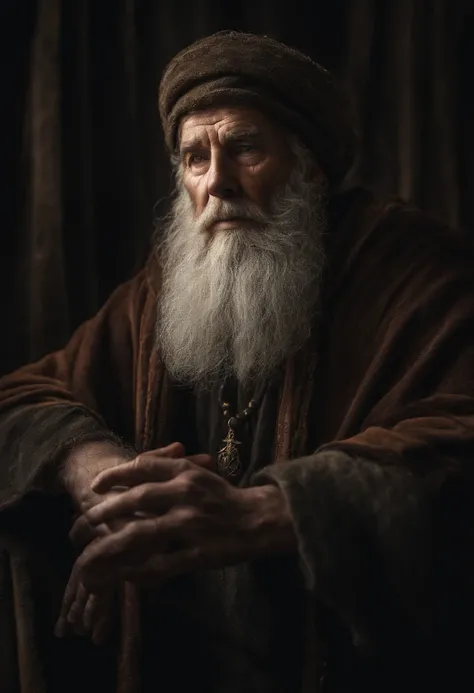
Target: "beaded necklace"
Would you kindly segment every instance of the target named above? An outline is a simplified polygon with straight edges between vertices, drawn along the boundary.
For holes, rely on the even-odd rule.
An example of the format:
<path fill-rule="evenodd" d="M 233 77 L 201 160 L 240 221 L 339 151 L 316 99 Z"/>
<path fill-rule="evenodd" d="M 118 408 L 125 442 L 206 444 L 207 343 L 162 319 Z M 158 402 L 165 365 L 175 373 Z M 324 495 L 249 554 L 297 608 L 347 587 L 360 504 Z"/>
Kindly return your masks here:
<path fill-rule="evenodd" d="M 242 469 L 242 463 L 239 452 L 238 447 L 242 443 L 237 438 L 237 434 L 241 431 L 244 425 L 258 409 L 261 403 L 266 390 L 267 384 L 265 383 L 258 388 L 254 396 L 243 410 L 233 415 L 231 412 L 231 406 L 225 395 L 227 380 L 225 380 L 219 390 L 219 402 L 224 417 L 227 421 L 228 428 L 226 437 L 223 440 L 224 446 L 219 450 L 218 455 L 217 465 L 219 473 L 231 478 L 240 476 Z"/>

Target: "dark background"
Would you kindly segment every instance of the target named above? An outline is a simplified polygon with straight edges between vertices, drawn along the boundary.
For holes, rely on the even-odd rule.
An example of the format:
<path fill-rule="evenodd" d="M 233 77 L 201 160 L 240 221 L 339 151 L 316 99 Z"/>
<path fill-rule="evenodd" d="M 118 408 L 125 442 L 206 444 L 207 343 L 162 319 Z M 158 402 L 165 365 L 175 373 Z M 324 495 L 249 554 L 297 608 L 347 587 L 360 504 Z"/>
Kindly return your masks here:
<path fill-rule="evenodd" d="M 0 373 L 62 345 L 80 322 L 94 313 L 116 285 L 131 275 L 145 259 L 156 213 L 160 213 L 171 182 L 157 115 L 157 86 L 166 61 L 192 40 L 221 29 L 240 29 L 269 34 L 297 47 L 335 72 L 350 90 L 363 134 L 363 154 L 353 182 L 362 181 L 382 192 L 399 194 L 453 225 L 474 228 L 474 105 L 472 67 L 474 60 L 474 0 L 322 0 L 281 2 L 269 0 L 0 0 L 1 91 L 0 166 L 1 235 L 0 250 Z"/>

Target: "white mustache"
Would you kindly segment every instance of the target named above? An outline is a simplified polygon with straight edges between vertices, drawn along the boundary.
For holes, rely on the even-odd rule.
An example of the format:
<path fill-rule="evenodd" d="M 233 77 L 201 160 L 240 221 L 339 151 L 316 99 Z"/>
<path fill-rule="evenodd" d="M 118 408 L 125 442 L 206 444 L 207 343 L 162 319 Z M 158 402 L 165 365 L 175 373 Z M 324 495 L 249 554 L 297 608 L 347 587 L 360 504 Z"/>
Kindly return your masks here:
<path fill-rule="evenodd" d="M 199 232 L 208 231 L 212 225 L 218 222 L 236 218 L 249 220 L 261 224 L 268 224 L 271 218 L 261 210 L 257 205 L 243 201 L 223 201 L 213 197 L 207 204 L 205 209 L 196 221 Z"/>

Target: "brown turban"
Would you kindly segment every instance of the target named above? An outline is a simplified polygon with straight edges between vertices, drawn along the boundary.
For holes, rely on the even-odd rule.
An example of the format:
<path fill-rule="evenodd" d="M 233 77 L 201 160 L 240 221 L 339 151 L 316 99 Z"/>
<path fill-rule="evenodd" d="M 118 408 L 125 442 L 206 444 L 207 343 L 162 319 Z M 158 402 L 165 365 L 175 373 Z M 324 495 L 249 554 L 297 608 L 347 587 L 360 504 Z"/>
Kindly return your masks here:
<path fill-rule="evenodd" d="M 224 31 L 199 40 L 177 54 L 167 66 L 160 85 L 159 108 L 167 146 L 173 153 L 177 144 L 177 132 L 181 118 L 193 111 L 211 107 L 238 104 L 256 107 L 275 116 L 300 137 L 313 152 L 332 184 L 339 184 L 354 162 L 356 147 L 355 127 L 347 99 L 335 84 L 332 76 L 323 68 L 301 53 L 268 37 L 230 31 Z"/>

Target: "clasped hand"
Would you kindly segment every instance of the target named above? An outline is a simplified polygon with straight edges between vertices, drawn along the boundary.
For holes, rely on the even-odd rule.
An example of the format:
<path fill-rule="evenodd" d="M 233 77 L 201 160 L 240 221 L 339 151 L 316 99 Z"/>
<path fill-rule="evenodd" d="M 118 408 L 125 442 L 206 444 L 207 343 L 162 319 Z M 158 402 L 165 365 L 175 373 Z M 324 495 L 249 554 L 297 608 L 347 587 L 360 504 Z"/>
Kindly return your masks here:
<path fill-rule="evenodd" d="M 81 582 L 92 591 L 114 582 L 125 580 L 162 580 L 185 572 L 222 566 L 249 559 L 261 552 L 267 536 L 265 524 L 270 518 L 262 504 L 270 489 L 281 498 L 280 492 L 272 487 L 236 488 L 213 472 L 187 458 L 166 458 L 147 453 L 129 462 L 101 472 L 92 484 L 92 490 L 99 494 L 107 494 L 116 487 L 128 488 L 121 493 L 109 497 L 88 510 L 84 516 L 91 527 L 107 525 L 118 528 L 88 544 L 76 563 Z M 77 530 L 74 526 L 71 535 L 73 539 Z"/>
<path fill-rule="evenodd" d="M 71 573 L 63 598 L 61 609 L 55 629 L 56 636 L 62 637 L 73 632 L 80 635 L 89 631 L 95 645 L 104 642 L 111 630 L 117 609 L 117 597 L 116 590 L 105 587 L 92 593 L 86 589 L 80 579 L 78 562 L 76 562 Z M 124 491 L 116 488 L 104 495 L 92 492 L 89 471 L 84 475 L 76 471 L 83 469 L 92 471 L 96 466 L 103 467 L 104 461 L 104 450 L 100 451 L 99 457 L 95 460 L 96 451 L 89 449 L 85 455 L 83 451 L 72 456 L 68 470 L 67 487 L 73 497 L 80 512 L 70 535 L 76 548 L 80 550 L 99 538 L 125 526 L 131 518 L 120 519 L 92 527 L 86 517 L 87 511 L 99 503 Z M 183 457 L 185 453 L 184 447 L 177 442 L 147 454 L 157 458 L 166 457 Z M 211 459 L 209 455 L 195 455 L 188 458 L 193 463 L 211 467 Z M 111 451 L 110 461 L 105 462 L 107 468 L 116 467 L 120 458 Z"/>
<path fill-rule="evenodd" d="M 170 577 L 203 569 L 217 568 L 273 553 L 293 551 L 296 543 L 291 517 L 284 497 L 280 490 L 272 485 L 247 488 L 234 487 L 211 470 L 211 457 L 202 454 L 193 458 L 163 456 L 156 452 L 149 452 L 99 473 L 90 489 L 104 499 L 86 509 L 70 532 L 75 545 L 83 543 L 84 528 L 96 530 L 98 536 L 86 546 L 76 562 L 63 604 L 63 613 L 84 607 L 77 598 L 75 584 L 84 592 L 104 594 L 112 586 L 123 581 L 160 583 Z"/>

